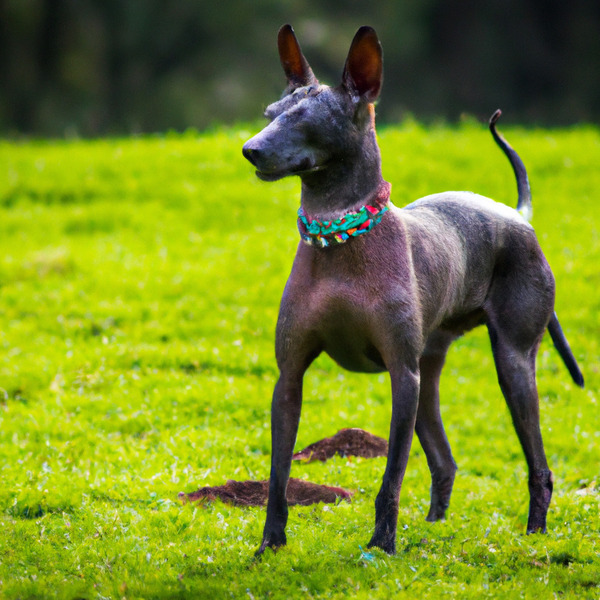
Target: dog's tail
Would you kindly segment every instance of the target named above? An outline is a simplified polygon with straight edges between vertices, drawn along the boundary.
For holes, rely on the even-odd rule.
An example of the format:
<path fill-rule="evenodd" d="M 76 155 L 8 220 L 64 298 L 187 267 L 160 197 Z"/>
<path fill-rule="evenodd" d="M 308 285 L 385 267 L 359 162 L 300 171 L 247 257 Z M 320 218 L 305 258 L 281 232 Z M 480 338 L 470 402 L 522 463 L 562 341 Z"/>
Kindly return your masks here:
<path fill-rule="evenodd" d="M 556 313 L 553 313 L 547 328 L 554 344 L 565 364 L 574 382 L 580 387 L 584 388 L 584 378 L 560 325 Z"/>
<path fill-rule="evenodd" d="M 503 112 L 498 108 L 490 118 L 489 123 L 490 130 L 497 144 L 501 148 L 508 158 L 514 171 L 516 177 L 518 190 L 518 197 L 517 210 L 527 221 L 531 221 L 533 214 L 530 186 L 525 166 L 518 154 L 502 136 L 496 131 L 496 123 Z"/>
<path fill-rule="evenodd" d="M 526 220 L 530 222 L 533 212 L 531 198 L 531 191 L 525 166 L 518 154 L 510 145 L 497 131 L 495 126 L 502 113 L 499 109 L 494 112 L 489 121 L 489 127 L 494 139 L 509 159 L 517 180 L 518 194 L 517 209 Z M 558 320 L 556 313 L 553 314 L 547 327 L 552 340 L 574 382 L 580 387 L 584 387 L 584 378 Z"/>

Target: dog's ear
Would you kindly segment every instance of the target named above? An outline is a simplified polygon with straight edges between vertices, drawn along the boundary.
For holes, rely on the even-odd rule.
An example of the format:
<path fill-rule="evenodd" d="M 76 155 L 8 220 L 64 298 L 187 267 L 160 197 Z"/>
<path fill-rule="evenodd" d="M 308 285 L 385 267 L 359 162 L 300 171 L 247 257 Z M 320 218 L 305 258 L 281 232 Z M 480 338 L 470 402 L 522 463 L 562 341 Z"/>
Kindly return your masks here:
<path fill-rule="evenodd" d="M 281 64 L 288 80 L 288 87 L 286 90 L 287 94 L 294 89 L 305 86 L 319 84 L 310 66 L 302 53 L 301 49 L 291 25 L 287 24 L 281 27 L 278 34 L 278 47 Z"/>
<path fill-rule="evenodd" d="M 379 95 L 382 83 L 383 59 L 382 48 L 374 29 L 364 25 L 357 32 L 352 42 L 344 69 L 342 82 L 347 91 L 357 100 L 362 99 L 373 103 Z"/>

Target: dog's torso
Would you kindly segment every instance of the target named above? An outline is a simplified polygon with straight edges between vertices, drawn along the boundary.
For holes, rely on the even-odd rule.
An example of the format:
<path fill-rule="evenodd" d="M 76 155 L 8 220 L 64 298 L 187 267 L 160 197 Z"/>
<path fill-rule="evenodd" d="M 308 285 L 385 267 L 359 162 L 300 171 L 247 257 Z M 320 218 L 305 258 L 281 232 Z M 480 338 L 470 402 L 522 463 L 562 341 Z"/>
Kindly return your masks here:
<path fill-rule="evenodd" d="M 300 244 L 282 301 L 278 328 L 277 345 L 280 362 L 285 362 L 286 349 L 305 344 L 309 355 L 324 351 L 343 367 L 355 371 L 374 372 L 386 370 L 386 365 L 399 355 L 418 357 L 423 353 L 433 332 L 441 330 L 455 337 L 486 321 L 486 299 L 495 280 L 502 280 L 504 272 L 518 272 L 524 249 L 529 259 L 539 263 L 538 281 L 520 282 L 522 288 L 534 285 L 553 294 L 553 279 L 532 228 L 515 210 L 484 197 L 466 192 L 447 192 L 422 198 L 401 209 L 392 206 L 380 224 L 367 234 L 336 247 L 320 249 Z"/>

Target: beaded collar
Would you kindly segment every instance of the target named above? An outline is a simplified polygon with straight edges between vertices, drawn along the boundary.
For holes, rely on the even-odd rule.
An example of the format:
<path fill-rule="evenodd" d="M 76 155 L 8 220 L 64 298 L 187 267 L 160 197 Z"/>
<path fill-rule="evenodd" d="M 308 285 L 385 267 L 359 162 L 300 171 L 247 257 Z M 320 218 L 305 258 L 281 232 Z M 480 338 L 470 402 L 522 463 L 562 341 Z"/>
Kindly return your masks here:
<path fill-rule="evenodd" d="M 387 204 L 390 198 L 391 186 L 388 182 L 382 182 L 373 198 L 356 212 L 346 214 L 334 220 L 326 221 L 320 221 L 309 218 L 301 207 L 298 211 L 298 218 L 297 222 L 300 235 L 303 241 L 309 245 L 321 248 L 342 244 L 352 237 L 358 236 L 368 232 L 379 223 L 389 208 Z"/>

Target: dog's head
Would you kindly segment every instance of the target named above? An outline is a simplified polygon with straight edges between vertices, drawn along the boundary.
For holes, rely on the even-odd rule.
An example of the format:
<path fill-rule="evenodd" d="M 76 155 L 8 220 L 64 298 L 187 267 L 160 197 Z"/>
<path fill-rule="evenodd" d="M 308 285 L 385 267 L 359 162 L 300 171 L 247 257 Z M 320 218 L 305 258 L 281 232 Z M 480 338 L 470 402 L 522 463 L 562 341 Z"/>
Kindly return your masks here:
<path fill-rule="evenodd" d="M 357 32 L 351 45 L 343 72 L 341 85 L 334 87 L 319 84 L 303 54 L 291 26 L 286 24 L 279 30 L 278 45 L 281 62 L 288 84 L 280 100 L 268 106 L 264 115 L 271 121 L 261 132 L 249 140 L 243 147 L 243 154 L 256 168 L 257 177 L 267 181 L 273 181 L 294 174 L 302 176 L 326 169 L 329 164 L 341 155 L 347 156 L 354 152 L 360 152 L 361 141 L 364 137 L 365 131 L 374 127 L 374 113 L 372 105 L 379 95 L 382 81 L 382 50 L 375 31 L 369 27 L 361 27 Z"/>

